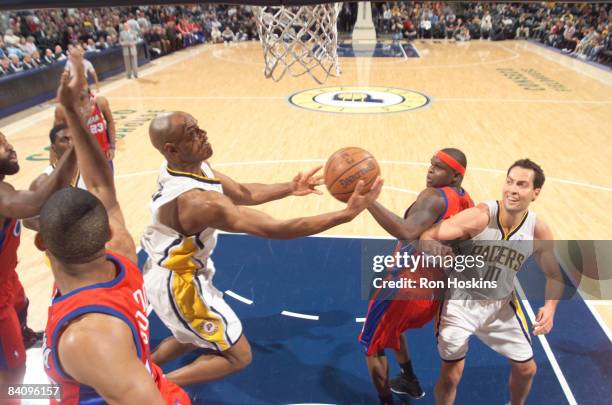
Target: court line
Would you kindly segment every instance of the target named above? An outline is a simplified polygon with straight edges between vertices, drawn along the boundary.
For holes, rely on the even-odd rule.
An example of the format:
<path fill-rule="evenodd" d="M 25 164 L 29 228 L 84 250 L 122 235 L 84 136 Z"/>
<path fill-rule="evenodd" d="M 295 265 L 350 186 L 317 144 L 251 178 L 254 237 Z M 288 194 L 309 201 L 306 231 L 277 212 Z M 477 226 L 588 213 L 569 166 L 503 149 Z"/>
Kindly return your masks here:
<path fill-rule="evenodd" d="M 488 103 L 492 102 L 499 103 L 530 103 L 553 104 L 612 104 L 612 100 L 567 100 L 545 99 L 520 99 L 498 98 L 440 98 L 436 97 L 434 101 L 442 101 L 475 102 L 484 102 Z"/>
<path fill-rule="evenodd" d="M 243 297 L 236 293 L 230 290 L 226 290 L 225 293 L 226 294 L 231 297 L 248 305 L 252 305 L 253 303 L 253 301 L 244 297 Z"/>
<path fill-rule="evenodd" d="M 558 363 L 545 335 L 537 335 L 539 340 L 551 365 L 553 370 L 570 405 L 577 405 L 577 402 Z M 523 289 L 519 281 L 515 277 L 515 286 L 518 294 L 533 326 L 535 322 L 536 317 L 531 305 L 527 299 Z"/>
<path fill-rule="evenodd" d="M 598 310 L 594 306 L 591 300 L 586 300 L 582 299 L 603 331 L 612 343 L 612 334 L 607 324 L 600 315 Z M 612 305 L 612 302 L 598 302 L 598 305 L 607 306 Z M 579 290 L 579 293 L 582 298 L 582 294 Z"/>
<path fill-rule="evenodd" d="M 408 57 L 401 42 L 400 41 L 399 46 L 401 50 L 405 61 L 409 60 L 408 59 Z M 413 44 L 412 46 L 415 50 L 420 59 L 421 56 L 420 55 L 414 46 Z"/>
<path fill-rule="evenodd" d="M 356 323 L 364 323 L 366 319 L 367 318 L 355 318 Z"/>
<path fill-rule="evenodd" d="M 212 165 L 215 167 L 227 167 L 247 165 L 287 164 L 292 163 L 323 163 L 327 160 L 321 159 L 290 159 L 286 160 L 264 160 L 252 161 L 234 162 L 218 163 Z M 547 177 L 548 181 L 594 189 L 603 191 L 612 192 L 612 187 L 602 186 L 578 181 L 562 179 L 554 177 Z M 377 161 L 382 164 L 392 164 L 428 167 L 431 163 L 408 161 L 381 160 Z M 156 173 L 160 170 L 147 170 L 143 171 L 123 174 L 114 176 L 118 179 L 123 178 L 136 177 L 148 174 Z M 471 171 L 485 172 L 499 174 L 506 174 L 506 170 L 474 167 L 470 167 Z M 397 191 L 405 190 L 408 193 L 416 193 L 407 189 L 401 189 L 397 188 Z M 386 186 L 387 189 L 392 186 Z"/>
<path fill-rule="evenodd" d="M 157 100 L 155 99 L 164 100 L 241 100 L 245 101 L 252 100 L 283 100 L 287 97 L 283 96 L 139 96 L 135 97 L 127 96 L 116 96 L 112 97 L 107 97 L 108 99 L 115 100 Z"/>
<path fill-rule="evenodd" d="M 455 102 L 510 103 L 517 103 L 526 104 L 530 103 L 541 104 L 584 104 L 603 105 L 612 104 L 612 100 L 569 100 L 547 99 L 520 99 L 498 98 L 464 98 L 442 97 L 443 98 L 434 97 L 433 101 Z M 211 101 L 220 100 L 245 101 L 256 100 L 266 100 L 273 101 L 286 99 L 286 97 L 274 96 L 143 96 L 139 97 L 123 96 L 106 97 L 110 100 L 213 100 Z"/>
<path fill-rule="evenodd" d="M 312 315 L 299 313 L 283 310 L 281 314 L 286 316 L 304 319 L 318 321 L 320 316 L 316 315 Z"/>
<path fill-rule="evenodd" d="M 418 195 L 421 193 L 419 192 L 413 191 L 413 190 L 395 187 L 389 186 L 383 186 L 383 189 L 393 190 L 394 191 L 398 191 L 411 194 Z"/>
<path fill-rule="evenodd" d="M 589 310 L 598 324 L 611 342 L 612 340 L 612 335 L 608 326 L 599 313 L 599 312 L 591 303 L 592 300 L 586 300 L 582 290 L 571 280 L 572 285 L 575 287 L 578 294 Z M 566 269 L 570 269 L 571 268 L 563 257 L 561 257 L 555 250 L 555 257 L 561 268 L 570 281 L 572 278 Z M 612 305 L 612 302 L 607 301 L 607 304 Z"/>
<path fill-rule="evenodd" d="M 55 104 L 51 104 L 42 111 L 8 125 L 3 128 L 2 132 L 8 137 L 16 132 L 24 130 L 44 120 L 49 118 L 54 114 Z M 171 60 L 159 60 L 153 66 L 142 71 L 140 78 L 148 76 L 156 73 L 160 70 L 167 68 L 198 55 L 207 50 L 205 47 L 197 47 L 189 49 L 185 55 L 178 54 Z M 127 79 L 123 78 L 105 85 L 103 80 L 99 95 L 104 95 L 130 83 Z M 44 104 L 53 102 L 53 100 L 47 100 Z M 110 78 L 124 74 L 122 72 Z M 108 98 L 114 98 L 106 96 Z M 59 86 L 59 77 L 58 84 Z"/>

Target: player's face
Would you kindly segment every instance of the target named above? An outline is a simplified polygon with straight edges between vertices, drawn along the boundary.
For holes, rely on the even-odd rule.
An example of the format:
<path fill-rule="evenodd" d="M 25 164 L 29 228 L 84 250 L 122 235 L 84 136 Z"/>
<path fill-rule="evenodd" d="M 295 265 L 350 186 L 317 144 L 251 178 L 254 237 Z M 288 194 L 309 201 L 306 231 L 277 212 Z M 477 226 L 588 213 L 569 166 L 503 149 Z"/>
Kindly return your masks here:
<path fill-rule="evenodd" d="M 520 167 L 514 167 L 509 173 L 503 187 L 503 204 L 505 209 L 510 212 L 519 212 L 528 209 L 530 203 L 536 199 L 541 189 L 535 189 L 533 181 L 535 176 L 535 174 L 533 170 Z"/>
<path fill-rule="evenodd" d="M 10 175 L 15 174 L 19 171 L 19 167 L 17 155 L 13 147 L 7 140 L 5 136 L 0 132 L 0 175 Z"/>
<path fill-rule="evenodd" d="M 182 145 L 189 159 L 189 160 L 202 161 L 211 157 L 213 153 L 211 144 L 209 143 L 206 131 L 199 127 L 197 121 L 192 116 L 187 115 L 184 128 L 184 135 Z"/>
<path fill-rule="evenodd" d="M 72 143 L 72 139 L 70 134 L 68 130 L 64 129 L 57 133 L 57 137 L 55 141 L 51 146 L 56 155 L 59 160 L 66 150 L 70 147 Z"/>
<path fill-rule="evenodd" d="M 432 157 L 430 162 L 430 166 L 427 172 L 426 181 L 427 187 L 442 187 L 447 186 L 451 183 L 453 176 L 453 170 L 451 169 L 438 158 L 434 156 Z"/>

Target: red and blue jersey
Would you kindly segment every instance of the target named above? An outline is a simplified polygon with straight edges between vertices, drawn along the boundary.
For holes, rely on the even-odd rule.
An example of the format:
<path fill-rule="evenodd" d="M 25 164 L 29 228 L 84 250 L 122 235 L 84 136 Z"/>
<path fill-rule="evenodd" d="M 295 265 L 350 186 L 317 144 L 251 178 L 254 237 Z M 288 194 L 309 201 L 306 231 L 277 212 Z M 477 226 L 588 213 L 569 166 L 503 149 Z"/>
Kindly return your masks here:
<path fill-rule="evenodd" d="M 439 215 L 435 222 L 436 223 L 442 220 L 447 219 L 467 208 L 473 207 L 474 203 L 468 193 L 463 189 L 457 189 L 453 187 L 446 186 L 435 189 L 443 196 L 446 206 L 444 212 Z M 406 218 L 410 210 L 414 204 L 413 204 L 405 211 L 404 218 Z"/>
<path fill-rule="evenodd" d="M 400 349 L 400 336 L 407 329 L 421 327 L 434 318 L 439 306 L 439 301 L 435 299 L 435 292 L 414 290 L 406 291 L 399 289 L 382 289 L 376 291 L 369 305 L 367 315 L 359 339 L 364 346 L 367 355 L 370 356 L 385 348 Z M 461 211 L 474 206 L 473 202 L 466 190 L 450 187 L 441 187 L 436 190 L 442 194 L 446 205 L 444 211 L 437 217 L 436 222 L 449 218 Z M 391 272 L 388 278 L 412 278 L 418 275 L 420 268 L 413 272 Z M 407 245 L 399 240 L 393 254 L 406 251 L 409 255 L 415 252 L 412 244 Z M 434 269 L 426 269 L 424 273 L 434 278 L 440 275 Z M 411 206 L 404 213 L 404 219 L 408 216 Z"/>
<path fill-rule="evenodd" d="M 96 101 L 96 97 L 92 95 L 90 98 L 92 105 L 92 109 L 90 115 L 87 119 L 87 125 L 91 134 L 95 137 L 103 152 L 106 153 L 110 148 L 110 135 L 108 130 L 108 126 L 105 118 L 103 114 Z"/>
<path fill-rule="evenodd" d="M 22 290 L 16 271 L 16 267 L 18 262 L 17 257 L 17 250 L 20 243 L 21 222 L 19 220 L 7 218 L 1 225 L 0 230 L 0 307 L 12 305 L 17 293 Z"/>
<path fill-rule="evenodd" d="M 48 314 L 48 318 L 43 345 L 44 368 L 51 382 L 61 387 L 62 405 L 91 404 L 104 404 L 104 400 L 93 388 L 80 383 L 67 374 L 62 368 L 58 353 L 58 341 L 65 328 L 74 320 L 88 313 L 100 313 L 115 317 L 123 321 L 130 328 L 138 357 L 150 374 L 168 404 L 177 405 L 190 404 L 189 398 L 180 388 L 163 377 L 162 370 L 151 361 L 149 343 L 149 322 L 146 314 L 148 303 L 143 286 L 143 278 L 136 265 L 125 258 L 107 251 L 107 260 L 112 262 L 117 270 L 116 277 L 109 281 L 79 288 L 63 295 L 56 289 Z M 52 405 L 61 403 L 51 400 Z"/>

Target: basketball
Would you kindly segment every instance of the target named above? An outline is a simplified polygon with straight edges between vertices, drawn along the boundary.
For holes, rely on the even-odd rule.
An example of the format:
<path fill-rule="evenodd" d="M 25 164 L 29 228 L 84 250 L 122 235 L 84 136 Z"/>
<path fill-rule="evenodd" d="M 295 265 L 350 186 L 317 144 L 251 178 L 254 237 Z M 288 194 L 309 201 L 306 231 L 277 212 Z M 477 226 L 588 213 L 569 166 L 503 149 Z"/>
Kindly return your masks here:
<path fill-rule="evenodd" d="M 333 196 L 340 201 L 347 202 L 354 190 L 359 180 L 364 180 L 365 191 L 369 190 L 376 178 L 380 172 L 379 166 L 376 160 L 372 154 L 365 150 L 357 147 L 347 147 L 339 150 L 332 154 L 325 165 L 324 174 L 326 187 Z"/>

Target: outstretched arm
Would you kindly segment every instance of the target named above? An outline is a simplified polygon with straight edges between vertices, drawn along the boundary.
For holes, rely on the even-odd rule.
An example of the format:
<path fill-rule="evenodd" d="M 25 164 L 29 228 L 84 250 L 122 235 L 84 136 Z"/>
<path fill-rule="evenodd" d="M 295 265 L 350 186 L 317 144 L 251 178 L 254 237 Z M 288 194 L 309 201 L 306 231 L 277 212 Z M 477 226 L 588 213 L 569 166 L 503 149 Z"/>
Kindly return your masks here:
<path fill-rule="evenodd" d="M 82 51 L 75 49 L 70 56 L 75 72 L 69 83 L 69 75 L 64 71 L 58 93 L 58 98 L 63 107 L 68 126 L 72 132 L 73 140 L 78 157 L 80 170 L 88 190 L 99 199 L 107 210 L 112 236 L 106 247 L 125 256 L 132 261 L 136 262 L 135 245 L 131 236 L 126 228 L 124 218 L 117 200 L 116 195 L 113 176 L 109 165 L 98 144 L 88 131 L 83 118 L 79 114 L 78 102 L 80 94 L 86 85 L 83 73 Z"/>
<path fill-rule="evenodd" d="M 433 240 L 442 241 L 465 240 L 473 237 L 482 231 L 487 225 L 489 221 L 489 212 L 488 207 L 484 204 L 480 204 L 475 207 L 470 208 L 462 211 L 448 219 L 438 223 L 421 234 L 420 240 Z"/>
<path fill-rule="evenodd" d="M 537 218 L 534 231 L 534 240 L 535 259 L 540 268 L 546 276 L 545 297 L 545 303 L 543 307 L 539 308 L 534 325 L 534 335 L 546 334 L 550 332 L 553 326 L 555 312 L 564 290 L 564 281 L 561 270 L 554 253 L 554 237 L 549 227 L 542 221 Z"/>
<path fill-rule="evenodd" d="M 309 171 L 298 173 L 291 182 L 272 184 L 248 183 L 239 183 L 227 176 L 215 170 L 215 175 L 221 182 L 223 186 L 224 192 L 235 204 L 242 205 L 256 205 L 284 198 L 291 195 L 298 196 L 304 196 L 312 193 L 319 194 L 323 194 L 315 188 L 323 183 L 322 176 L 315 176 L 316 172 L 320 171 L 321 165 Z"/>
<path fill-rule="evenodd" d="M 206 227 L 210 227 L 231 232 L 242 232 L 273 239 L 290 239 L 319 233 L 345 222 L 349 222 L 374 201 L 380 193 L 383 183 L 381 179 L 377 179 L 370 190 L 365 194 L 362 180 L 359 182 L 345 209 L 320 215 L 283 220 L 276 219 L 260 211 L 236 205 L 225 195 L 213 192 L 205 192 L 197 190 L 186 193 L 178 199 L 179 222 L 183 232 L 189 235 L 199 232 Z"/>
<path fill-rule="evenodd" d="M 138 358 L 131 330 L 123 321 L 115 317 L 102 314 L 89 314 L 70 324 L 60 336 L 58 344 L 58 356 L 64 371 L 77 381 L 91 387 L 110 404 L 132 405 L 136 404 L 159 405 L 166 404 L 160 392 L 144 365 Z"/>
<path fill-rule="evenodd" d="M 69 148 L 64 154 L 53 173 L 42 182 L 36 191 L 28 190 L 16 190 L 11 186 L 4 182 L 0 182 L 0 216 L 19 219 L 32 217 L 39 215 L 41 208 L 50 196 L 56 191 L 69 184 L 75 169 L 76 160 L 73 148 Z"/>
<path fill-rule="evenodd" d="M 379 224 L 391 235 L 400 240 L 411 241 L 417 240 L 425 230 L 432 226 L 444 211 L 446 206 L 443 197 L 439 192 L 432 188 L 428 188 L 420 193 L 405 219 L 392 212 L 377 202 L 368 207 L 368 210 Z"/>

